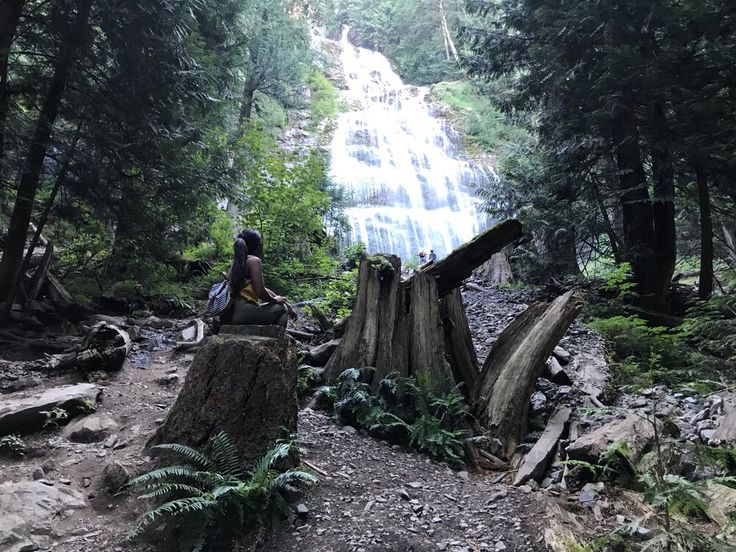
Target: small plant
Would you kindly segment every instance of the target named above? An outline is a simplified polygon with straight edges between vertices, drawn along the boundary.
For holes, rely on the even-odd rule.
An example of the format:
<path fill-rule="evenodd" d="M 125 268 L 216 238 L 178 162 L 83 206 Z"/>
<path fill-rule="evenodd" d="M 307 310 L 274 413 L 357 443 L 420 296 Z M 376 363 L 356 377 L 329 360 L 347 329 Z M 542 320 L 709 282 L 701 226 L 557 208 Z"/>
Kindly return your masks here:
<path fill-rule="evenodd" d="M 15 434 L 0 437 L 0 453 L 12 456 L 22 457 L 26 451 L 26 444 L 20 436 Z"/>
<path fill-rule="evenodd" d="M 43 429 L 49 429 L 53 430 L 58 428 L 69 417 L 68 413 L 64 408 L 56 407 L 49 411 L 43 411 L 39 412 L 45 416 L 45 420 L 43 425 Z"/>
<path fill-rule="evenodd" d="M 96 407 L 94 402 L 91 400 L 88 399 L 84 400 L 81 407 L 83 411 L 85 414 L 92 413 L 96 411 Z"/>
<path fill-rule="evenodd" d="M 192 448 L 179 444 L 164 444 L 153 447 L 181 457 L 185 463 L 152 470 L 130 481 L 128 486 L 142 492 L 140 499 L 166 500 L 163 504 L 146 513 L 131 532 L 129 538 L 136 538 L 157 524 L 176 522 L 182 531 L 181 550 L 200 551 L 206 544 L 218 539 L 227 539 L 245 528 L 275 522 L 291 513 L 287 496 L 316 483 L 317 479 L 310 473 L 294 470 L 279 472 L 276 468 L 277 463 L 288 456 L 291 444 L 279 444 L 268 452 L 251 471 L 246 468 L 237 449 L 225 433 L 221 433 L 213 438 L 209 446 L 209 454 L 204 454 Z"/>
<path fill-rule="evenodd" d="M 424 452 L 437 459 L 457 466 L 464 465 L 464 453 L 463 440 L 466 435 L 466 419 L 469 414 L 469 409 L 457 388 L 446 394 L 436 394 L 414 379 L 399 378 L 397 373 L 392 373 L 378 383 L 377 390 L 373 391 L 369 385 L 360 381 L 361 373 L 356 369 L 348 369 L 339 376 L 335 386 L 321 389 L 321 393 L 325 401 L 332 402 L 336 417 L 342 423 L 364 428 L 372 435 Z M 407 390 L 403 395 L 398 394 L 401 386 Z"/>

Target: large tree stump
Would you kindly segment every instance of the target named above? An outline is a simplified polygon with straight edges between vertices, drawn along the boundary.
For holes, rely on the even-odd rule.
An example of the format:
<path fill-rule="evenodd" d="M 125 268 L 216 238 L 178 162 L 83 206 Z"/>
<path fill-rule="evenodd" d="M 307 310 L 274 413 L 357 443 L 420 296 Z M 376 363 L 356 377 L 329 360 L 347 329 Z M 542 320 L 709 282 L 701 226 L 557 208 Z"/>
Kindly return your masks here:
<path fill-rule="evenodd" d="M 296 356 L 288 337 L 271 338 L 258 336 L 219 335 L 207 338 L 195 357 L 183 387 L 165 422 L 151 439 L 147 446 L 163 443 L 179 443 L 201 449 L 218 433 L 222 431 L 228 434 L 247 462 L 255 462 L 281 438 L 287 438 L 297 430 L 297 416 L 298 406 L 296 392 L 297 375 Z"/>
<path fill-rule="evenodd" d="M 373 382 L 377 383 L 389 373 L 398 372 L 400 376 L 412 376 L 438 391 L 450 389 L 461 373 L 468 390 L 473 380 L 473 370 L 477 371 L 477 360 L 470 360 L 475 355 L 461 302 L 452 304 L 451 317 L 458 330 L 449 343 L 449 358 L 445 358 L 445 343 L 439 299 L 449 294 L 477 267 L 508 243 L 522 235 L 519 221 L 509 220 L 493 227 L 452 252 L 445 260 L 429 265 L 404 282 L 400 280 L 401 265 L 399 257 L 384 255 L 364 256 L 361 261 L 356 302 L 340 344 L 328 363 L 325 370 L 327 381 L 334 382 L 341 372 L 349 368 L 375 367 Z M 454 378 L 450 366 L 459 371 Z"/>
<path fill-rule="evenodd" d="M 478 382 L 473 394 L 475 413 L 481 424 L 490 430 L 491 435 L 501 441 L 506 458 L 512 456 L 516 447 L 522 440 L 526 430 L 530 396 L 550 354 L 582 308 L 584 302 L 570 291 L 548 304 L 536 304 L 531 306 L 518 317 L 505 329 L 494 343 L 483 366 Z"/>
<path fill-rule="evenodd" d="M 467 399 L 471 398 L 471 392 L 475 387 L 480 372 L 477 358 L 459 288 L 458 287 L 442 299 L 440 303 L 441 315 L 444 327 L 446 357 L 451 367 L 455 382 L 463 384 L 461 388 Z"/>

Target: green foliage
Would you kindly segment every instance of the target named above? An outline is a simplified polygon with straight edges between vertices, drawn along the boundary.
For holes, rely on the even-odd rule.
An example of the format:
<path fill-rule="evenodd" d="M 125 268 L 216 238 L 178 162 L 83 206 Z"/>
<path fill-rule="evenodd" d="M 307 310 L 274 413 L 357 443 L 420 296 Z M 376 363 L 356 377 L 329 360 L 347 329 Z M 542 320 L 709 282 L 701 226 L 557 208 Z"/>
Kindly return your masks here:
<path fill-rule="evenodd" d="M 318 480 L 309 473 L 293 470 L 279 471 L 276 466 L 289 455 L 290 444 L 280 444 L 269 451 L 251 470 L 241 460 L 238 450 L 226 434 L 220 433 L 211 440 L 207 454 L 180 444 L 165 444 L 154 447 L 169 454 L 181 457 L 185 463 L 156 469 L 139 476 L 130 481 L 127 486 L 142 493 L 139 498 L 166 502 L 145 513 L 131 532 L 130 538 L 138 537 L 156 525 L 177 523 L 182 532 L 182 550 L 191 551 L 202 550 L 204 546 L 231 537 L 246 528 L 274 522 L 290 513 L 287 497 L 301 488 L 313 485 Z"/>
<path fill-rule="evenodd" d="M 708 301 L 700 302 L 688 310 L 687 316 L 680 330 L 680 334 L 687 342 L 705 353 L 736 362 L 736 291 L 719 296 L 713 296 Z"/>
<path fill-rule="evenodd" d="M 463 440 L 467 435 L 466 425 L 469 409 L 457 388 L 446 394 L 438 394 L 413 379 L 402 379 L 395 373 L 380 381 L 375 391 L 367 384 L 361 381 L 361 372 L 356 369 L 349 369 L 340 374 L 334 387 L 322 390 L 332 402 L 338 421 L 366 429 L 372 435 L 413 448 L 452 465 L 459 466 L 464 464 Z"/>
<path fill-rule="evenodd" d="M 21 436 L 15 434 L 11 434 L 0 437 L 0 454 L 4 454 L 10 456 L 22 457 L 25 453 L 27 448 L 25 443 Z"/>
<path fill-rule="evenodd" d="M 338 90 L 326 76 L 320 71 L 313 69 L 307 80 L 311 94 L 310 109 L 312 121 L 312 125 L 315 126 L 324 120 L 336 117 L 344 107 L 340 104 Z"/>
<path fill-rule="evenodd" d="M 432 99 L 449 107 L 451 118 L 463 133 L 463 138 L 471 149 L 503 156 L 508 148 L 517 148 L 533 139 L 528 130 L 503 113 L 492 97 L 484 93 L 476 82 L 468 80 L 435 83 L 430 90 Z"/>
<path fill-rule="evenodd" d="M 213 207 L 207 219 L 207 234 L 202 241 L 184 250 L 182 256 L 183 260 L 194 261 L 211 261 L 211 262 L 228 260 L 232 255 L 233 240 L 236 233 L 232 218 L 226 211 Z"/>
<path fill-rule="evenodd" d="M 707 507 L 704 501 L 703 484 L 691 481 L 684 477 L 674 474 L 666 474 L 659 476 L 654 473 L 645 473 L 640 476 L 639 480 L 643 487 L 645 499 L 657 509 L 665 510 L 670 514 L 682 514 L 686 516 L 706 516 Z"/>
<path fill-rule="evenodd" d="M 264 260 L 266 283 L 272 288 L 297 300 L 314 294 L 314 285 L 310 283 L 333 269 L 336 263 L 327 255 L 333 243 L 324 230 L 323 219 L 330 207 L 330 197 L 327 191 L 325 158 L 317 152 L 287 153 L 280 149 L 273 139 L 254 126 L 239 140 L 239 154 L 235 161 L 235 168 L 242 176 L 239 205 L 241 209 L 240 226 L 256 228 L 264 239 Z"/>
<path fill-rule="evenodd" d="M 396 66 L 403 79 L 414 84 L 429 84 L 458 77 L 462 72 L 446 49 L 442 30 L 440 4 L 432 0 L 342 0 L 339 6 L 338 19 L 351 26 L 351 36 L 356 44 L 383 52 Z M 462 0 L 444 0 L 445 17 L 453 39 L 464 17 L 464 8 Z"/>
<path fill-rule="evenodd" d="M 342 254 L 345 259 L 345 266 L 348 270 L 352 270 L 358 268 L 360 263 L 361 258 L 366 252 L 366 244 L 362 242 L 357 242 L 347 246 L 343 249 Z"/>
<path fill-rule="evenodd" d="M 45 417 L 43 428 L 54 430 L 65 423 L 69 416 L 68 412 L 64 408 L 56 407 L 49 411 L 40 411 Z"/>
<path fill-rule="evenodd" d="M 342 273 L 329 281 L 323 289 L 323 297 L 317 301 L 317 306 L 333 319 L 343 318 L 349 315 L 352 309 L 357 292 L 358 274 L 357 268 Z"/>

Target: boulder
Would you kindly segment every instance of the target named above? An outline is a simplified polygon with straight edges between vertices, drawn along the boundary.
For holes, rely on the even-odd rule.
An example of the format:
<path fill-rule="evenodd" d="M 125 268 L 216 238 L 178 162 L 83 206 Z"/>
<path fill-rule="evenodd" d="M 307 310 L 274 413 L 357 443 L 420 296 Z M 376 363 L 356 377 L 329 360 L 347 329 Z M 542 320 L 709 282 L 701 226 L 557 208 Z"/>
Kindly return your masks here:
<path fill-rule="evenodd" d="M 336 349 L 340 342 L 340 339 L 335 339 L 311 348 L 309 354 L 309 364 L 320 367 L 325 366 Z"/>
<path fill-rule="evenodd" d="M 650 449 L 654 439 L 654 429 L 652 423 L 636 415 L 630 415 L 625 418 L 612 421 L 588 433 L 581 436 L 567 446 L 566 451 L 568 458 L 574 460 L 580 460 L 597 464 L 601 456 L 614 442 L 624 441 L 628 446 L 630 462 L 635 463 Z M 660 433 L 664 425 L 660 421 L 657 422 Z"/>
<path fill-rule="evenodd" d="M 119 462 L 111 462 L 106 464 L 103 470 L 103 487 L 111 493 L 117 492 L 122 487 L 130 481 L 130 475 L 126 467 Z"/>
<path fill-rule="evenodd" d="M 88 411 L 90 405 L 94 405 L 102 391 L 100 387 L 94 384 L 85 383 L 81 384 L 51 388 L 35 394 L 24 394 L 18 397 L 5 398 L 0 405 L 0 435 L 6 435 L 12 433 L 26 433 L 41 429 L 46 421 L 46 415 L 41 412 L 62 408 L 72 415 Z"/>
<path fill-rule="evenodd" d="M 83 494 L 67 486 L 50 486 L 40 481 L 21 481 L 0 483 L 0 550 L 7 552 L 17 552 L 47 548 L 51 543 L 49 537 L 57 523 L 59 516 L 70 510 L 84 508 L 86 505 Z"/>
<path fill-rule="evenodd" d="M 296 431 L 298 406 L 296 393 L 297 381 L 296 355 L 289 337 L 281 332 L 281 337 L 271 337 L 225 334 L 208 337 L 197 352 L 180 393 L 166 420 L 146 446 L 164 443 L 180 443 L 202 450 L 219 431 L 228 434 L 246 462 L 255 462 L 281 438 L 287 438 Z"/>
<path fill-rule="evenodd" d="M 732 404 L 728 404 L 727 407 L 726 415 L 721 418 L 718 426 L 710 440 L 711 445 L 733 446 L 736 442 L 736 408 Z"/>
<path fill-rule="evenodd" d="M 91 443 L 100 442 L 104 440 L 112 433 L 118 430 L 118 424 L 109 416 L 105 414 L 94 414 L 72 422 L 64 428 L 63 435 L 71 441 L 81 443 Z"/>

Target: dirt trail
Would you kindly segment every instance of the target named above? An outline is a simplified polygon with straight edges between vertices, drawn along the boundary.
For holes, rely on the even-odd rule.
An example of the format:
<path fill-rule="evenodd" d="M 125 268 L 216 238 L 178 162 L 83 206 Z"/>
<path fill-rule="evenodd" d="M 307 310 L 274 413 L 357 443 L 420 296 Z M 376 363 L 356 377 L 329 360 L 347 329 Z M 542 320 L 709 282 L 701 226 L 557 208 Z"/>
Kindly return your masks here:
<path fill-rule="evenodd" d="M 509 477 L 500 483 L 500 473 L 476 474 L 455 471 L 420 454 L 408 452 L 357 432 L 352 428 L 339 426 L 326 414 L 305 409 L 300 412 L 298 438 L 303 459 L 319 469 L 320 486 L 303 501 L 309 511 L 280 526 L 262 548 L 266 551 L 362 552 L 377 551 L 543 551 L 544 495 L 508 486 Z M 193 355 L 173 352 L 174 331 L 144 331 L 145 340 L 137 345 L 123 369 L 102 383 L 104 395 L 97 412 L 109 415 L 119 424 L 117 445 L 107 448 L 102 443 L 82 444 L 69 442 L 60 431 L 38 433 L 25 438 L 31 452 L 22 460 L 0 460 L 0 482 L 29 480 L 40 466 L 49 485 L 72 487 L 85 495 L 87 507 L 60 513 L 53 523 L 51 533 L 44 536 L 40 550 L 83 552 L 149 550 L 145 545 L 132 546 L 123 539 L 146 506 L 129 495 L 111 496 L 103 487 L 102 471 L 109 462 L 120 462 L 133 476 L 153 467 L 153 461 L 142 452 L 145 443 L 165 417 L 183 383 Z M 482 354 L 507 322 L 526 305 L 526 295 L 509 290 L 498 294 L 465 294 L 478 351 Z M 71 382 L 69 377 L 43 379 L 43 388 Z M 179 380 L 164 385 L 160 380 L 175 373 Z"/>
<path fill-rule="evenodd" d="M 302 459 L 328 473 L 320 476 L 320 486 L 304 501 L 310 512 L 302 518 L 295 518 L 289 527 L 277 533 L 262 549 L 269 552 L 305 551 L 328 552 L 410 551 L 415 552 L 444 550 L 458 552 L 491 550 L 526 551 L 542 551 L 540 524 L 542 508 L 533 494 L 495 482 L 499 474 L 479 475 L 454 471 L 422 455 L 403 451 L 344 426 L 340 427 L 324 414 L 306 408 L 299 415 L 299 440 Z"/>

